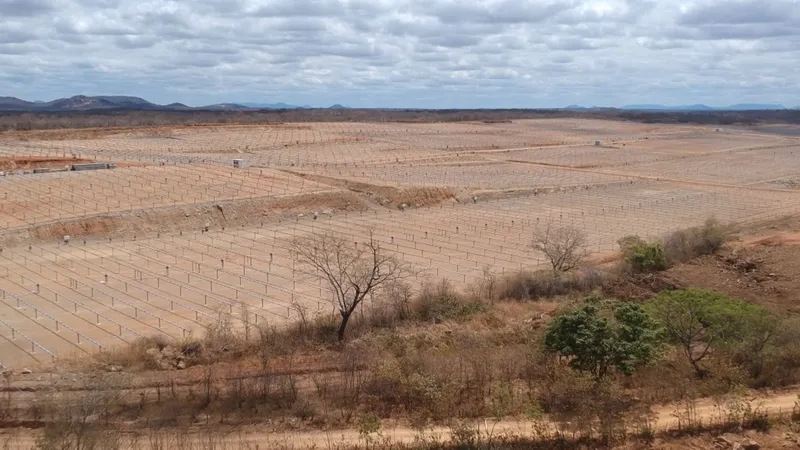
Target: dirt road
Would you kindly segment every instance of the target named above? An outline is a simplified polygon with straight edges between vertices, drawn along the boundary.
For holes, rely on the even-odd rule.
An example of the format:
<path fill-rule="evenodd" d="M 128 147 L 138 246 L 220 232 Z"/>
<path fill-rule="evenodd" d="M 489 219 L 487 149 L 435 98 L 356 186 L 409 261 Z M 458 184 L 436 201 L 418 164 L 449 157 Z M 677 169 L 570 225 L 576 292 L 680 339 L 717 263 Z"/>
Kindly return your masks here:
<path fill-rule="evenodd" d="M 346 445 L 364 443 L 364 437 L 355 429 L 320 431 L 270 432 L 265 430 L 265 426 L 246 426 L 234 430 L 214 430 L 213 437 L 202 428 L 193 431 L 187 440 L 198 445 L 204 445 L 211 440 L 222 442 L 232 448 L 289 448 L 293 449 L 326 448 L 341 448 Z M 690 408 L 683 404 L 667 405 L 654 409 L 653 427 L 658 431 L 674 430 L 681 427 L 680 418 L 685 418 L 689 409 L 694 421 L 704 424 L 712 423 L 727 411 L 710 399 L 697 400 Z M 799 402 L 800 388 L 794 388 L 773 395 L 747 398 L 751 406 L 766 412 L 772 417 L 789 414 Z M 524 419 L 495 421 L 491 419 L 484 419 L 473 423 L 482 434 L 495 436 L 504 435 L 535 435 L 534 422 Z M 0 430 L 0 447 L 11 449 L 30 449 L 35 443 L 35 437 L 31 432 L 23 430 Z M 420 432 L 404 425 L 384 425 L 380 432 L 380 439 L 396 443 L 411 443 L 420 436 Z M 425 437 L 446 441 L 450 438 L 451 431 L 449 427 L 437 426 L 425 430 Z"/>
<path fill-rule="evenodd" d="M 290 443 L 297 448 L 328 448 L 334 444 L 363 442 L 363 438 L 357 430 L 335 430 L 326 432 L 320 431 L 284 433 L 244 433 L 244 438 L 248 441 L 262 446 Z M 790 414 L 800 394 L 800 388 L 771 396 L 748 399 L 753 408 L 757 407 L 773 416 Z M 507 434 L 532 435 L 534 424 L 526 419 L 495 421 L 488 419 L 475 422 L 482 433 L 496 435 Z M 680 425 L 679 418 L 685 415 L 686 405 L 677 404 L 660 407 L 654 410 L 654 429 L 661 431 L 677 429 Z M 719 406 L 709 399 L 703 399 L 696 402 L 693 409 L 694 418 L 703 423 L 710 423 L 720 416 L 721 412 Z M 381 437 L 393 442 L 411 443 L 419 436 L 419 432 L 403 425 L 395 427 L 385 427 L 381 432 Z M 449 439 L 450 427 L 432 427 L 426 432 L 428 436 L 436 436 L 443 441 Z"/>

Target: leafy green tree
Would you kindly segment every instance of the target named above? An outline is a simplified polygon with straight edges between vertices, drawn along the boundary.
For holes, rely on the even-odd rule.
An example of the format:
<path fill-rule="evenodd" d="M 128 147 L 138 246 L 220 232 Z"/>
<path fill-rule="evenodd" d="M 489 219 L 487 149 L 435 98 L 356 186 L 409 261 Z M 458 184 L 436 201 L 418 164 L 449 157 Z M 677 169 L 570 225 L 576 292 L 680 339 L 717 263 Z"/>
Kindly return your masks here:
<path fill-rule="evenodd" d="M 700 362 L 708 356 L 712 348 L 734 351 L 745 349 L 755 352 L 761 352 L 771 338 L 777 325 L 777 318 L 761 306 L 730 298 L 726 295 L 718 292 L 699 289 L 688 289 L 684 290 L 664 291 L 647 304 L 647 310 L 658 319 L 670 341 L 680 347 L 699 377 L 706 375 L 707 371 L 701 367 Z"/>
<path fill-rule="evenodd" d="M 625 374 L 631 374 L 639 368 L 652 362 L 658 355 L 661 345 L 661 331 L 656 321 L 638 305 L 625 303 L 616 308 L 612 317 L 605 317 L 597 304 L 588 304 L 577 310 L 554 319 L 547 330 L 544 343 L 547 349 L 569 359 L 569 365 L 574 369 L 590 373 L 598 380 L 604 378 L 613 367 Z"/>

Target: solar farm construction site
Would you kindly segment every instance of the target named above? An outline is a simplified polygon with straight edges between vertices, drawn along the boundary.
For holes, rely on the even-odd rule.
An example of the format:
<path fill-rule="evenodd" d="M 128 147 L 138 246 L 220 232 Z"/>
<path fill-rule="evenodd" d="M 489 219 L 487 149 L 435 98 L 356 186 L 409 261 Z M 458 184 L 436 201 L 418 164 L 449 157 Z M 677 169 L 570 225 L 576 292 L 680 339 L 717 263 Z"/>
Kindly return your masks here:
<path fill-rule="evenodd" d="M 102 129 L 93 134 L 64 132 L 0 135 L 0 290 L 0 363 L 4 367 L 22 367 L 106 349 L 153 333 L 179 337 L 202 333 L 221 311 L 235 312 L 250 323 L 285 323 L 307 313 L 330 312 L 332 293 L 324 278 L 293 260 L 288 244 L 300 236 L 331 232 L 357 244 L 372 231 L 383 246 L 416 269 L 414 283 L 444 279 L 457 286 L 474 281 L 488 270 L 497 274 L 545 267 L 544 257 L 530 248 L 535 229 L 552 224 L 569 224 L 588 233 L 592 255 L 599 257 L 618 251 L 616 240 L 631 233 L 651 238 L 701 223 L 712 215 L 723 222 L 742 223 L 769 220 L 800 211 L 800 137 L 737 128 L 647 124 L 589 119 L 533 119 L 493 123 L 321 123 Z"/>

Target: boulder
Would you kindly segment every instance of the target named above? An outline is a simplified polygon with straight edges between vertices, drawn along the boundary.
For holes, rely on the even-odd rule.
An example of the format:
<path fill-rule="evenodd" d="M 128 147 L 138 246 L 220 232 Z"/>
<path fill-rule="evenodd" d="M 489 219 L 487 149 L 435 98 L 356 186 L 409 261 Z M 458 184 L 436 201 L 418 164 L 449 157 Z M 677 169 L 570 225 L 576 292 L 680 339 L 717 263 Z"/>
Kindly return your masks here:
<path fill-rule="evenodd" d="M 19 372 L 22 374 L 31 374 L 32 372 L 32 370 L 28 368 L 24 368 Z"/>
<path fill-rule="evenodd" d="M 752 439 L 748 439 L 741 444 L 742 449 L 745 450 L 759 450 L 760 448 L 760 444 Z"/>
<path fill-rule="evenodd" d="M 161 351 L 161 355 L 166 358 L 176 358 L 180 353 L 178 350 L 171 346 L 166 346 Z"/>
<path fill-rule="evenodd" d="M 169 363 L 159 359 L 156 362 L 158 369 L 164 371 L 171 370 L 172 368 Z"/>
<path fill-rule="evenodd" d="M 724 448 L 728 448 L 733 446 L 734 442 L 724 436 L 719 436 L 714 439 L 715 443 L 720 445 Z"/>

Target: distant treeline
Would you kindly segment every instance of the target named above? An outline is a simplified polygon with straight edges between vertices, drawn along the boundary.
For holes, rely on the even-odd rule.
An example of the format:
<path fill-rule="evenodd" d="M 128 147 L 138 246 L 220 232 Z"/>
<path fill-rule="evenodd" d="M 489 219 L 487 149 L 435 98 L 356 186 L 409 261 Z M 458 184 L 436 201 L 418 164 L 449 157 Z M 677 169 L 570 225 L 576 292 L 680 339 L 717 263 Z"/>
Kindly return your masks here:
<path fill-rule="evenodd" d="M 248 124 L 294 122 L 437 122 L 482 121 L 493 122 L 537 118 L 590 118 L 632 121 L 646 123 L 674 123 L 716 125 L 751 125 L 769 123 L 800 124 L 800 110 L 740 111 L 664 112 L 635 111 L 612 109 L 576 110 L 544 109 L 472 110 L 328 109 L 293 109 L 286 110 L 230 111 L 155 111 L 133 110 L 102 110 L 71 112 L 0 112 L 0 131 L 109 127 L 132 127 L 174 125 L 189 125 L 219 123 L 230 124 Z"/>

